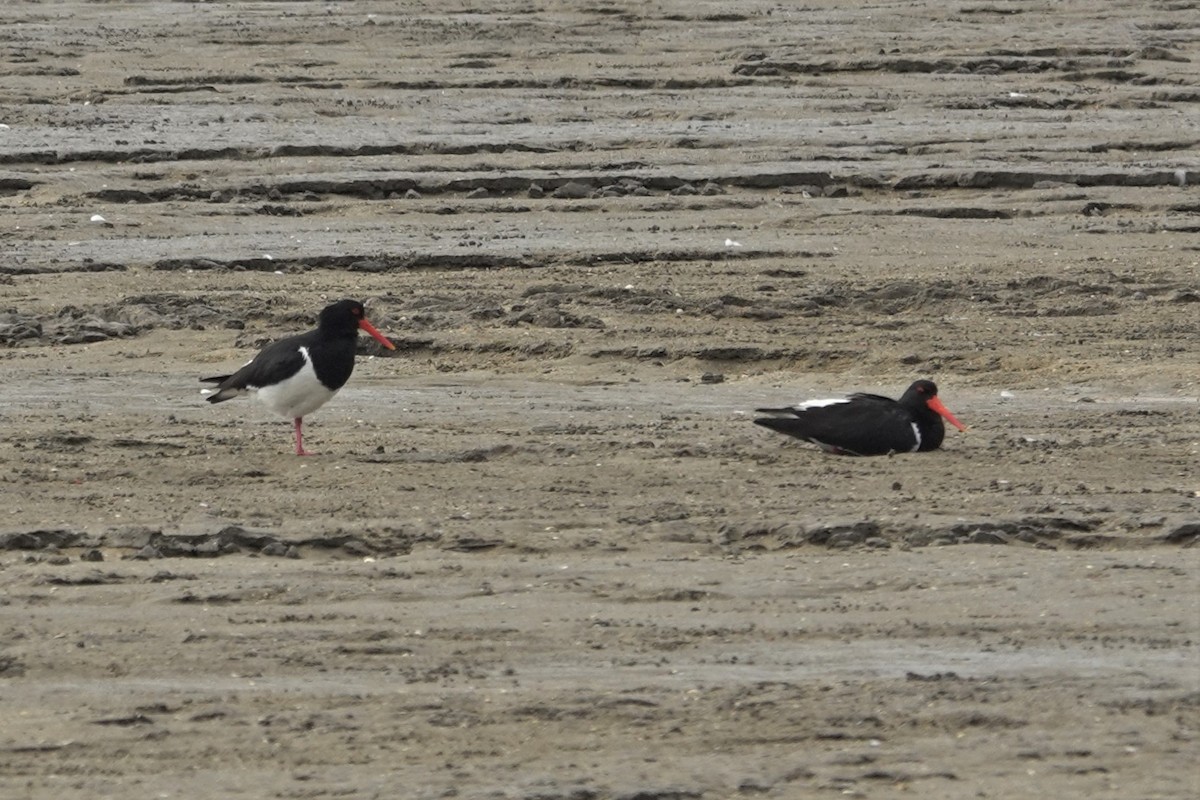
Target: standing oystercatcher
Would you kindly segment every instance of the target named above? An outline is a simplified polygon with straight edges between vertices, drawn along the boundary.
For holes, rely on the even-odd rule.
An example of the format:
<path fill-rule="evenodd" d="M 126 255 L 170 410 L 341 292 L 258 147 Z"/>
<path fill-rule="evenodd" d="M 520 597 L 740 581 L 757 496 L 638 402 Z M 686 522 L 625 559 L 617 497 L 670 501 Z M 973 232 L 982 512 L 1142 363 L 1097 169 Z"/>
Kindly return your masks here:
<path fill-rule="evenodd" d="M 963 432 L 967 428 L 939 401 L 937 386 L 929 380 L 918 380 L 897 400 L 873 394 L 857 393 L 842 399 L 808 401 L 794 406 L 774 409 L 760 408 L 755 411 L 775 415 L 754 419 L 755 423 L 779 432 L 814 443 L 827 452 L 844 455 L 868 456 L 934 450 L 940 447 L 946 434 L 943 418 Z"/>
<path fill-rule="evenodd" d="M 394 350 L 395 346 L 367 321 L 363 304 L 354 300 L 343 300 L 325 307 L 320 313 L 318 327 L 314 330 L 282 339 L 267 346 L 251 361 L 233 374 L 203 378 L 203 382 L 219 383 L 216 390 L 206 390 L 208 402 L 219 403 L 251 391 L 274 412 L 294 419 L 296 455 L 311 455 L 302 446 L 302 418 L 328 402 L 349 379 L 354 367 L 358 330 L 364 330 L 387 348 Z"/>

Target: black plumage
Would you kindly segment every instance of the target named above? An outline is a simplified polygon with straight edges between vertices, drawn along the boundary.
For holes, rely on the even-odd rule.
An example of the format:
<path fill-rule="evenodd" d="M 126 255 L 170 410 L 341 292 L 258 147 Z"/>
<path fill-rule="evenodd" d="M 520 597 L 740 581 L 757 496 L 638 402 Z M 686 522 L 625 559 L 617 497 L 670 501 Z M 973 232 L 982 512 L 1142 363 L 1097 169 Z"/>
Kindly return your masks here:
<path fill-rule="evenodd" d="M 760 408 L 755 411 L 772 416 L 755 418 L 755 424 L 813 443 L 830 453 L 865 456 L 937 450 L 942 444 L 945 436 L 943 418 L 962 430 L 966 429 L 940 402 L 936 385 L 929 380 L 918 380 L 897 400 L 875 394 L 859 393 L 837 400 L 812 401 L 782 408 Z"/>

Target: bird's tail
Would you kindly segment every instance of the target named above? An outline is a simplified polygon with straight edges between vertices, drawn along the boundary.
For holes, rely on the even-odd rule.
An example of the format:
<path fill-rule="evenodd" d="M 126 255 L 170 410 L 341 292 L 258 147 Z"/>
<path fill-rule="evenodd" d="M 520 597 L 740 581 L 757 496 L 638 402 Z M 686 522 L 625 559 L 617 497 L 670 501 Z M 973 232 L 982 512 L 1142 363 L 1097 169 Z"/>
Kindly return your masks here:
<path fill-rule="evenodd" d="M 803 420 L 794 416 L 788 417 L 780 416 L 778 417 L 760 417 L 753 420 L 755 424 L 790 436 L 805 439 L 810 433 L 808 424 Z"/>
<path fill-rule="evenodd" d="M 201 394 L 205 396 L 207 401 L 211 403 L 216 403 L 231 399 L 242 392 L 231 388 L 224 388 L 219 390 L 205 389 L 201 389 Z M 220 375 L 222 376 L 201 377 L 200 382 L 221 384 L 232 376 L 230 375 Z"/>
<path fill-rule="evenodd" d="M 779 408 L 756 408 L 755 413 L 768 414 L 774 417 L 795 417 L 797 409 L 792 406 Z"/>

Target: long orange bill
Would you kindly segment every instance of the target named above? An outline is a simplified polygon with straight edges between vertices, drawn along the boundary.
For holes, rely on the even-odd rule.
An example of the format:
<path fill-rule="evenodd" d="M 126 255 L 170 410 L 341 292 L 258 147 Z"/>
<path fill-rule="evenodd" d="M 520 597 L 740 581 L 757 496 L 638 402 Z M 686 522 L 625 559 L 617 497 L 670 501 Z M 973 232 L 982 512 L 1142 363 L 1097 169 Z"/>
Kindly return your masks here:
<path fill-rule="evenodd" d="M 967 429 L 943 404 L 936 396 L 929 399 L 927 402 L 928 407 L 936 412 L 961 431 L 965 431 Z"/>
<path fill-rule="evenodd" d="M 382 344 L 386 348 L 390 350 L 395 350 L 395 346 L 385 337 L 370 323 L 365 319 L 359 319 L 358 327 L 366 332 Z"/>

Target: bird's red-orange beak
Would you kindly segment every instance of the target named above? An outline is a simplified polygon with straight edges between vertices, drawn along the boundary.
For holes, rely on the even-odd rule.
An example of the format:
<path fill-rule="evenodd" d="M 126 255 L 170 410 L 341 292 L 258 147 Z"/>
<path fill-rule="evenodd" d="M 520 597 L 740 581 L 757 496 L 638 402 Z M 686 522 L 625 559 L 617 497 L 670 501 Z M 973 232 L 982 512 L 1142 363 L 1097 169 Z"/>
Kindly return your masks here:
<path fill-rule="evenodd" d="M 927 403 L 928 407 L 937 413 L 962 432 L 968 428 L 958 420 L 942 403 L 938 397 L 930 397 Z"/>
<path fill-rule="evenodd" d="M 378 341 L 386 348 L 390 350 L 395 350 L 395 346 L 385 337 L 369 322 L 364 318 L 359 320 L 358 327 L 369 334 Z"/>

